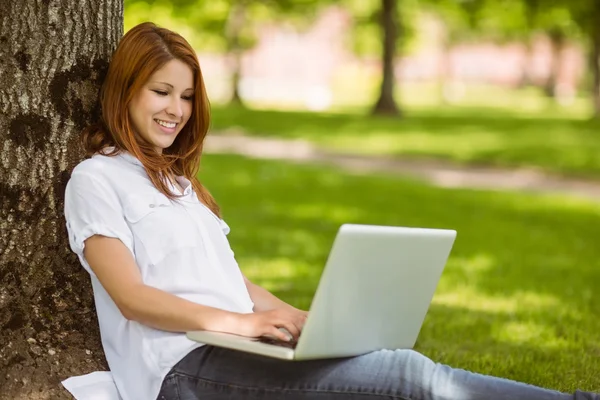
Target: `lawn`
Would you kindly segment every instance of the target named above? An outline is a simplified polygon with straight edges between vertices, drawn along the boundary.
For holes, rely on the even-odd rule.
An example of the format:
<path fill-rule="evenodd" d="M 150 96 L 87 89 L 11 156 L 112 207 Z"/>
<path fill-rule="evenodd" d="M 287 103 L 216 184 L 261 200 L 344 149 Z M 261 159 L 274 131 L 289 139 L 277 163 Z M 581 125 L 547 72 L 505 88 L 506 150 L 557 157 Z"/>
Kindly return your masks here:
<path fill-rule="evenodd" d="M 589 110 L 582 99 L 568 108 L 559 107 L 532 91 L 515 92 L 490 88 L 477 91 L 456 106 L 442 106 L 415 98 L 405 103 L 405 118 L 371 117 L 364 106 L 339 108 L 337 112 L 319 113 L 296 111 L 280 111 L 218 106 L 213 107 L 213 133 L 226 131 L 258 136 L 306 140 L 326 149 L 354 153 L 403 157 L 433 158 L 450 160 L 458 163 L 512 167 L 534 167 L 561 174 L 598 178 L 600 174 L 600 123 L 589 119 Z"/>
<path fill-rule="evenodd" d="M 309 306 L 336 231 L 345 222 L 456 229 L 459 234 L 418 340 L 417 349 L 435 360 L 459 367 L 566 391 L 577 388 L 600 391 L 600 305 L 596 294 L 600 280 L 600 250 L 596 242 L 600 234 L 600 206 L 586 201 L 528 194 L 434 188 L 415 181 L 386 176 L 352 176 L 334 168 L 247 159 L 238 156 L 206 155 L 200 176 L 221 204 L 225 220 L 231 225 L 230 241 L 243 271 L 252 279 L 298 307 Z"/>

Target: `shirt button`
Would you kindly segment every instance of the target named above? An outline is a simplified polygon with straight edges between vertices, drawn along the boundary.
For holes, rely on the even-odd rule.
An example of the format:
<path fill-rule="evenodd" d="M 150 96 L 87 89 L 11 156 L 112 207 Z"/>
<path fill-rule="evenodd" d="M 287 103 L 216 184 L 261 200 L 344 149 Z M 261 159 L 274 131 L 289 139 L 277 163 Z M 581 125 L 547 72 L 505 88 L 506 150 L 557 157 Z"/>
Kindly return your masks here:
<path fill-rule="evenodd" d="M 149 204 L 150 209 L 151 208 L 155 208 L 155 204 Z"/>

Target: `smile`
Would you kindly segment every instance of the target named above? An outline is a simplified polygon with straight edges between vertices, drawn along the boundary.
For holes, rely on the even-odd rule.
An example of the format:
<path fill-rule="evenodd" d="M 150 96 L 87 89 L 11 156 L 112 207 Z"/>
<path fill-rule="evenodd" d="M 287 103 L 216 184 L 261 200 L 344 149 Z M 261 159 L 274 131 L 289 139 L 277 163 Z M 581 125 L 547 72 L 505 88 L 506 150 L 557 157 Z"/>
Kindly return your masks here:
<path fill-rule="evenodd" d="M 171 129 L 176 127 L 177 125 L 177 123 L 164 121 L 158 119 L 154 119 L 155 122 L 164 127 Z"/>

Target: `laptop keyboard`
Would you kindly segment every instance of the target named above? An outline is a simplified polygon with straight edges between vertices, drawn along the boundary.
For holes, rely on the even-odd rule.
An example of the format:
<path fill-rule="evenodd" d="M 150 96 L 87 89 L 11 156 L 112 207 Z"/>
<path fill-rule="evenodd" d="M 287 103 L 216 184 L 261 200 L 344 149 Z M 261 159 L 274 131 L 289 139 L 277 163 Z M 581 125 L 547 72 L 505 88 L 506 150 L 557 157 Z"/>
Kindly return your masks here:
<path fill-rule="evenodd" d="M 285 341 L 277 339 L 274 339 L 266 337 L 260 337 L 256 339 L 259 342 L 268 344 L 293 349 L 295 349 L 297 345 L 297 341 L 295 340 L 289 341 Z"/>

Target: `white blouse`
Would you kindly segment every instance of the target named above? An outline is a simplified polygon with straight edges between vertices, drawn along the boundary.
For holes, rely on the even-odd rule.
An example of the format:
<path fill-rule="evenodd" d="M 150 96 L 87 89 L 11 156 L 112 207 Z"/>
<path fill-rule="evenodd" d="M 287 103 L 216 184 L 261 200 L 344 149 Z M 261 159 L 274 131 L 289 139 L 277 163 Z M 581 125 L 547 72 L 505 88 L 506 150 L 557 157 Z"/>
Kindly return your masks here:
<path fill-rule="evenodd" d="M 163 379 L 172 367 L 191 350 L 201 345 L 186 338 L 184 333 L 174 333 L 154 329 L 133 321 L 126 320 L 91 270 L 83 255 L 85 240 L 95 234 L 120 239 L 132 253 L 138 266 L 144 283 L 196 303 L 239 313 L 252 313 L 253 304 L 247 291 L 242 275 L 226 237 L 229 227 L 198 200 L 190 182 L 182 176 L 176 179 L 184 190 L 184 196 L 172 201 L 153 186 L 140 161 L 127 152 L 113 157 L 98 154 L 82 162 L 75 168 L 67 185 L 65 197 L 65 215 L 71 248 L 78 256 L 83 267 L 90 273 L 104 351 L 118 390 L 124 400 L 153 399 L 157 397 Z"/>

